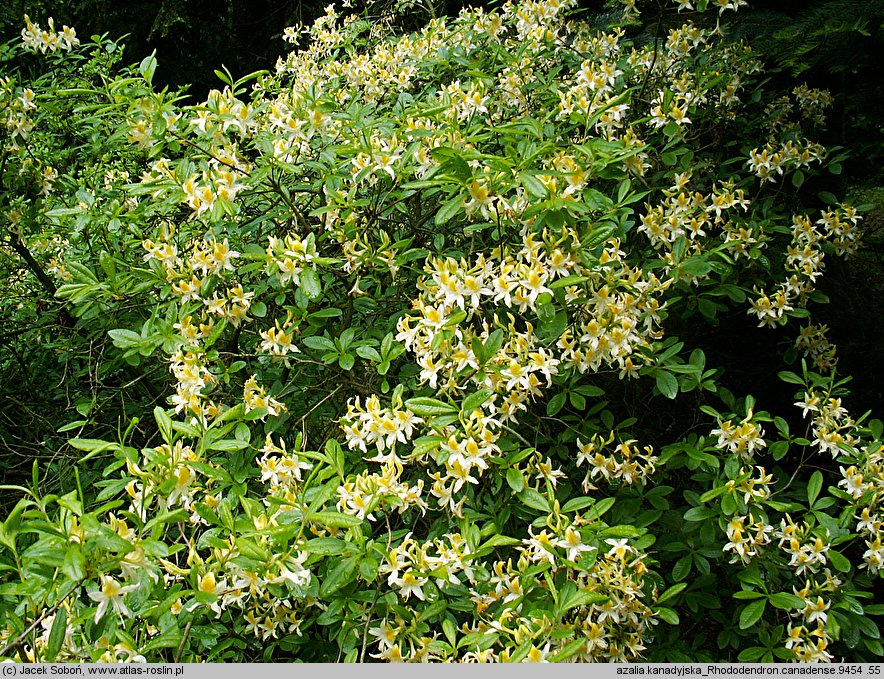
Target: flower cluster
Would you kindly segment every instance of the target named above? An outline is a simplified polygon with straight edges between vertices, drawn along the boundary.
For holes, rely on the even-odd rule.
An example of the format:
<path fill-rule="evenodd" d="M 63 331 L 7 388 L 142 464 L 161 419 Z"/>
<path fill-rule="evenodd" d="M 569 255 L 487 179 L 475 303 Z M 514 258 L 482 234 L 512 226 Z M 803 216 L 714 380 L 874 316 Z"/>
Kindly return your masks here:
<path fill-rule="evenodd" d="M 822 373 L 828 373 L 834 370 L 837 364 L 836 347 L 826 336 L 828 329 L 827 325 L 816 325 L 811 322 L 802 327 L 795 342 L 795 346 L 806 357 L 810 359 L 814 369 Z"/>
<path fill-rule="evenodd" d="M 291 284 L 296 286 L 300 285 L 303 272 L 307 269 L 315 272 L 317 266 L 313 262 L 317 255 L 313 234 L 306 236 L 303 240 L 295 235 L 287 235 L 281 239 L 270 235 L 266 252 L 267 256 L 266 270 L 269 276 L 275 276 L 280 286 Z"/>
<path fill-rule="evenodd" d="M 301 459 L 297 453 L 287 451 L 285 443 L 281 438 L 278 445 L 273 442 L 272 436 L 268 433 L 262 450 L 262 457 L 257 460 L 261 473 L 261 482 L 267 484 L 272 492 L 282 491 L 289 500 L 293 490 L 297 489 L 297 483 L 302 481 L 302 472 L 314 468 L 312 464 Z"/>
<path fill-rule="evenodd" d="M 731 563 L 750 563 L 753 558 L 757 556 L 763 547 L 771 542 L 771 535 L 774 529 L 762 519 L 758 519 L 751 513 L 747 516 L 736 516 L 726 523 L 726 532 L 728 541 L 724 546 L 722 551 L 726 552 L 733 551 Z"/>
<path fill-rule="evenodd" d="M 11 78 L 7 77 L 0 77 L 0 120 L 8 135 L 8 139 L 4 140 L 4 145 L 11 151 L 16 151 L 28 138 L 35 125 L 33 118 L 33 112 L 37 107 L 34 90 L 28 88 L 16 88 Z"/>
<path fill-rule="evenodd" d="M 816 223 L 804 215 L 793 215 L 792 240 L 786 249 L 785 271 L 791 276 L 780 284 L 771 297 L 762 292 L 752 303 L 752 308 L 747 313 L 757 315 L 760 327 L 765 326 L 774 327 L 784 322 L 788 312 L 799 306 L 805 306 L 808 293 L 813 291 L 815 282 L 823 273 L 824 246 L 830 245 L 838 255 L 846 255 L 855 251 L 859 236 L 857 226 L 861 218 L 853 207 L 845 205 L 839 205 L 833 209 L 823 211 Z M 821 363 L 825 364 L 826 354 L 821 352 Z"/>
<path fill-rule="evenodd" d="M 834 656 L 828 651 L 832 638 L 827 628 L 829 616 L 828 611 L 832 604 L 832 595 L 840 590 L 843 583 L 826 568 L 823 581 L 819 582 L 812 577 L 808 578 L 800 590 L 796 589 L 795 594 L 804 601 L 803 608 L 791 614 L 797 623 L 789 623 L 785 648 L 791 652 L 794 659 L 801 662 L 831 662 Z"/>
<path fill-rule="evenodd" d="M 587 493 L 595 488 L 594 481 L 599 478 L 609 483 L 618 481 L 630 485 L 639 481 L 645 483 L 654 472 L 657 459 L 650 445 L 640 449 L 634 440 L 623 441 L 614 446 L 615 436 L 612 432 L 607 438 L 599 434 L 594 434 L 589 442 L 584 443 L 578 438 L 576 442 L 579 451 L 576 462 L 578 466 L 587 465 L 588 469 L 582 486 Z"/>
<path fill-rule="evenodd" d="M 348 447 L 352 449 L 359 449 L 364 453 L 368 453 L 368 446 L 375 446 L 378 454 L 371 460 L 382 463 L 393 460 L 401 464 L 402 460 L 396 453 L 397 443 L 406 444 L 413 436 L 417 425 L 424 421 L 402 405 L 401 397 L 397 399 L 390 408 L 382 408 L 379 399 L 375 396 L 367 397 L 364 408 L 359 398 L 348 404 L 348 412 L 341 422 L 341 426 L 346 436 Z"/>
<path fill-rule="evenodd" d="M 782 520 L 780 529 L 774 532 L 773 536 L 779 540 L 779 547 L 790 557 L 789 566 L 800 576 L 807 572 L 815 573 L 828 564 L 827 553 L 830 547 L 828 539 L 812 534 L 808 524 L 799 526 L 792 521 L 791 517 L 788 516 Z"/>
<path fill-rule="evenodd" d="M 373 513 L 377 508 L 398 509 L 400 514 L 413 507 L 425 512 L 428 506 L 422 495 L 424 488 L 424 479 L 419 479 L 416 485 L 411 485 L 400 480 L 404 466 L 391 456 L 382 466 L 379 474 L 365 471 L 340 485 L 337 490 L 338 501 L 337 506 L 341 511 L 361 519 L 377 520 Z"/>
<path fill-rule="evenodd" d="M 756 450 L 766 447 L 763 428 L 752 421 L 753 417 L 751 411 L 737 426 L 730 420 L 720 421 L 718 428 L 713 430 L 711 434 L 718 437 L 716 445 L 719 449 L 724 450 L 733 455 L 737 455 L 742 461 L 752 463 Z"/>
<path fill-rule="evenodd" d="M 751 151 L 748 163 L 749 169 L 761 179 L 761 183 L 772 182 L 789 170 L 804 168 L 808 168 L 812 162 L 821 162 L 825 157 L 825 148 L 818 144 L 805 141 L 797 143 L 791 140 L 781 143 L 771 143 L 760 150 L 756 148 Z"/>
<path fill-rule="evenodd" d="M 80 43 L 73 28 L 64 25 L 60 31 L 56 31 L 53 17 L 48 19 L 48 30 L 43 30 L 25 14 L 25 28 L 21 30 L 22 42 L 29 51 L 45 53 L 59 51 L 70 51 Z"/>

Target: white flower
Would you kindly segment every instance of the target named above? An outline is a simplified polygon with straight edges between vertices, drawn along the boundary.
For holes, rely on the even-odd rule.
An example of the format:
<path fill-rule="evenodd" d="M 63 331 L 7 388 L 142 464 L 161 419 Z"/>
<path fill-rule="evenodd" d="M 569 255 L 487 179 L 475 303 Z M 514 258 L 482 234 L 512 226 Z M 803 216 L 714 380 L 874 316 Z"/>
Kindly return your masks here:
<path fill-rule="evenodd" d="M 608 552 L 606 556 L 613 556 L 622 560 L 634 550 L 628 543 L 628 538 L 618 539 L 609 538 L 604 541 L 612 547 Z"/>
<path fill-rule="evenodd" d="M 576 562 L 579 558 L 581 553 L 595 550 L 595 547 L 583 544 L 581 534 L 570 525 L 565 531 L 564 537 L 555 541 L 555 546 L 567 549 L 567 559 Z"/>
<path fill-rule="evenodd" d="M 99 602 L 94 620 L 97 624 L 107 611 L 109 605 L 113 604 L 114 610 L 118 612 L 120 615 L 131 616 L 130 612 L 123 601 L 122 597 L 127 593 L 135 590 L 140 586 L 136 583 L 131 585 L 121 586 L 119 582 L 111 576 L 101 575 L 101 589 L 89 593 L 89 597 L 94 601 Z"/>
<path fill-rule="evenodd" d="M 428 581 L 427 577 L 415 576 L 413 571 L 409 569 L 399 578 L 394 578 L 391 584 L 394 584 L 400 588 L 400 592 L 404 599 L 408 599 L 412 595 L 416 596 L 419 600 L 424 600 L 425 598 L 422 588 Z"/>

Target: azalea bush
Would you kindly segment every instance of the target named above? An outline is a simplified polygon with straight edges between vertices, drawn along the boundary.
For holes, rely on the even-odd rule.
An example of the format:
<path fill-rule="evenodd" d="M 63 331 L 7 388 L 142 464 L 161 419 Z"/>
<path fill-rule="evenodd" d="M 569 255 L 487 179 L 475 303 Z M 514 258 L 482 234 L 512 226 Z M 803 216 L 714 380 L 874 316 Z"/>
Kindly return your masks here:
<path fill-rule="evenodd" d="M 814 142 L 833 100 L 800 82 L 786 92 L 771 88 L 749 46 L 729 40 L 726 20 L 743 1 L 675 1 L 661 14 L 656 35 L 627 34 L 642 6 L 625 2 L 604 27 L 579 18 L 570 0 L 527 0 L 492 12 L 474 9 L 401 35 L 391 17 L 366 19 L 331 7 L 312 27 L 285 32 L 294 48 L 271 70 L 236 79 L 219 70 L 224 86 L 193 108 L 151 85 L 154 59 L 123 69 L 106 39 L 80 45 L 72 29 L 32 24 L 4 48 L 10 74 L 2 80 L 3 180 L 2 211 L 6 273 L 22 291 L 18 307 L 4 301 L 4 318 L 48 313 L 27 300 L 51 289 L 53 326 L 32 336 L 84 350 L 75 408 L 59 416 L 60 452 L 20 484 L 4 486 L 10 509 L 0 531 L 0 657 L 25 661 L 673 661 L 874 660 L 883 654 L 873 593 L 884 564 L 882 422 L 846 410 L 835 348 L 809 316 L 826 258 L 850 256 L 860 245 L 861 213 L 823 188 L 845 155 Z M 753 394 L 734 393 L 709 336 L 723 319 L 745 319 L 747 333 L 766 333 L 782 370 Z M 766 394 L 782 387 L 795 405 L 774 413 Z"/>

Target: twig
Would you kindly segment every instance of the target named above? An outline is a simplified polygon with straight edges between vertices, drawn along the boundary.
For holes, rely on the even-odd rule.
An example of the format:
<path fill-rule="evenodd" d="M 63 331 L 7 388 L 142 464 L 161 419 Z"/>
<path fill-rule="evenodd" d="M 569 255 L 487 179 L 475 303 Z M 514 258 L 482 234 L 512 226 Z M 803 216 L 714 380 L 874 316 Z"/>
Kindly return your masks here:
<path fill-rule="evenodd" d="M 316 410 L 319 406 L 337 393 L 344 385 L 339 385 L 335 389 L 324 397 L 307 411 L 300 419 L 299 423 L 303 423 L 309 415 Z"/>
<path fill-rule="evenodd" d="M 531 447 L 532 445 L 531 443 L 515 430 L 504 424 L 499 425 L 507 431 L 515 436 L 523 443 L 527 446 Z"/>
<path fill-rule="evenodd" d="M 661 5 L 658 10 L 659 11 L 657 24 L 656 24 L 654 40 L 654 52 L 651 63 L 645 74 L 637 100 L 641 100 L 644 94 L 650 74 L 654 70 L 656 63 L 659 49 L 658 47 L 663 18 L 663 9 Z"/>
<path fill-rule="evenodd" d="M 183 634 L 182 639 L 176 652 L 174 658 L 174 663 L 179 663 L 185 647 L 191 629 L 193 624 L 193 619 L 188 621 Z"/>
<path fill-rule="evenodd" d="M 365 662 L 365 655 L 367 648 L 369 627 L 374 609 L 380 593 L 380 589 L 378 587 L 375 592 L 375 596 L 369 609 L 363 632 L 362 644 L 359 659 L 360 664 Z"/>

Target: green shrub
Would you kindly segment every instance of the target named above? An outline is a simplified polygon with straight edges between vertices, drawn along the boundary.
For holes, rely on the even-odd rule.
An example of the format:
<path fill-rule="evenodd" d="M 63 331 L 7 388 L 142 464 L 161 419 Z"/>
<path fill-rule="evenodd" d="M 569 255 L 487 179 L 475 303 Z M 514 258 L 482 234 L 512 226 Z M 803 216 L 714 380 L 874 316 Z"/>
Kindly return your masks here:
<path fill-rule="evenodd" d="M 40 491 L 39 468 L 9 515 L 0 532 L 0 650 L 13 659 L 246 661 L 253 660 L 659 661 L 872 659 L 882 653 L 872 594 L 882 563 L 880 504 L 884 487 L 880 421 L 852 417 L 842 405 L 834 349 L 806 310 L 827 257 L 851 254 L 858 245 L 860 214 L 831 195 L 806 192 L 807 179 L 838 170 L 842 154 L 811 141 L 831 102 L 827 94 L 800 85 L 788 92 L 766 91 L 763 69 L 748 47 L 688 22 L 645 47 L 567 19 L 571 1 L 527 1 L 493 13 L 471 10 L 407 36 L 330 9 L 309 31 L 307 46 L 280 59 L 274 72 L 249 75 L 189 109 L 151 88 L 152 59 L 118 75 L 107 64 L 82 96 L 107 103 L 65 109 L 78 122 L 92 120 L 122 155 L 86 162 L 89 148 L 74 147 L 75 162 L 25 205 L 5 196 L 6 236 L 32 248 L 38 238 L 62 239 L 53 274 L 77 330 L 110 343 L 96 360 L 106 372 L 170 370 L 174 393 L 158 405 L 144 397 L 115 437 L 90 435 L 88 419 L 68 445 L 84 454 L 51 495 Z M 797 409 L 775 415 L 766 409 L 763 383 L 756 396 L 732 394 L 725 371 L 708 363 L 704 334 L 723 318 L 745 316 L 792 339 L 770 347 L 797 367 L 778 376 L 794 390 Z M 100 43 L 49 56 L 34 110 L 24 100 L 25 75 L 4 81 L 4 164 L 11 168 L 71 150 L 62 132 L 52 131 L 53 107 L 70 95 L 64 68 L 105 48 Z M 711 2 L 721 15 L 743 2 Z"/>

